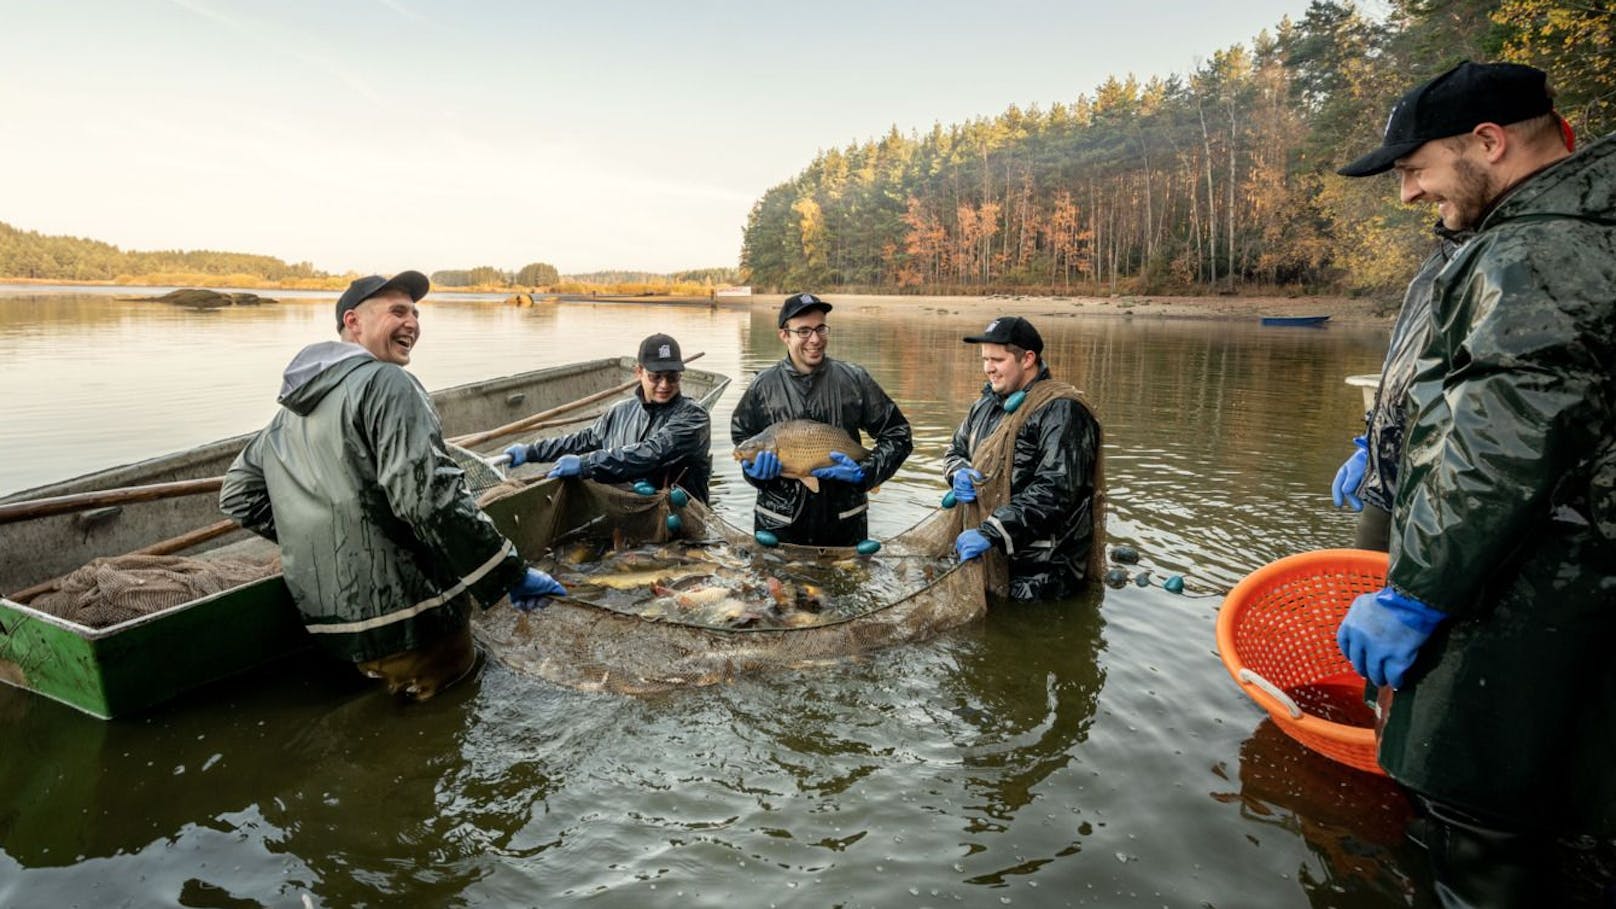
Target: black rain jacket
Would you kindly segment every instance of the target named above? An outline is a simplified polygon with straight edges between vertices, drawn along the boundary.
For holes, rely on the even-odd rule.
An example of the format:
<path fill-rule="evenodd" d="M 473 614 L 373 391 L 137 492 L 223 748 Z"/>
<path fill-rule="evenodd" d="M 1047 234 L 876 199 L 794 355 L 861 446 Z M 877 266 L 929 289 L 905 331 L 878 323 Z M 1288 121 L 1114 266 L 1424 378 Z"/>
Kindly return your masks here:
<path fill-rule="evenodd" d="M 635 399 L 622 401 L 605 412 L 591 427 L 569 435 L 535 441 L 529 445 L 528 461 L 549 463 L 566 454 L 582 455 L 582 477 L 609 483 L 631 482 L 643 479 L 660 489 L 676 484 L 704 503 L 708 500 L 711 469 L 710 438 L 710 414 L 703 406 L 681 394 L 664 404 L 646 403 L 642 389 L 635 389 Z"/>
<path fill-rule="evenodd" d="M 775 533 L 781 542 L 821 546 L 853 546 L 867 537 L 867 491 L 891 478 L 913 449 L 911 427 L 897 405 L 862 367 L 827 357 L 819 368 L 809 373 L 798 373 L 788 357 L 757 374 L 738 403 L 732 418 L 732 441 L 737 445 L 779 421 L 807 418 L 839 427 L 872 452 L 861 464 L 865 475 L 862 485 L 823 480 L 820 493 L 812 493 L 800 481 L 781 478 L 762 482 L 745 477 L 758 491 L 753 527 Z M 864 443 L 861 432 L 872 437 L 872 444 Z"/>
<path fill-rule="evenodd" d="M 1079 401 L 1058 397 L 1027 418 L 1015 441 L 1009 500 L 977 528 L 1008 555 L 1011 598 L 1021 600 L 1060 598 L 1076 593 L 1085 581 L 1093 533 L 1093 507 L 1099 426 L 1094 416 Z M 977 443 L 988 437 L 1004 417 L 1003 404 L 1007 396 L 995 393 L 986 383 L 981 397 L 974 403 L 953 437 L 945 459 L 945 478 L 951 483 L 955 472 L 970 465 Z M 1050 379 L 1049 369 L 1044 365 L 1034 382 Z"/>

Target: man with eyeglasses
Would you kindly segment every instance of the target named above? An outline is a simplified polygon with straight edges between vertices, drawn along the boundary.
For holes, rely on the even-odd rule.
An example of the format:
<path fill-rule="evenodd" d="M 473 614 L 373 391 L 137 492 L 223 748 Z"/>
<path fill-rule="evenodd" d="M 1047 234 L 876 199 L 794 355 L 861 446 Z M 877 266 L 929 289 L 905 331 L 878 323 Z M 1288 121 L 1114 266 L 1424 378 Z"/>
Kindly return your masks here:
<path fill-rule="evenodd" d="M 822 546 L 853 546 L 867 538 L 867 491 L 891 478 L 913 448 L 911 427 L 899 408 L 863 367 L 829 358 L 827 314 L 833 306 L 809 292 L 786 297 L 777 318 L 779 337 L 788 352 L 782 360 L 757 374 L 737 405 L 732 420 L 732 438 L 736 445 L 778 422 L 796 419 L 813 420 L 839 427 L 862 444 L 861 432 L 872 436 L 871 453 L 862 461 L 855 461 L 845 453 L 832 453 L 833 465 L 812 471 L 822 482 L 817 494 L 798 481 L 780 478 L 781 464 L 773 452 L 765 452 L 742 464 L 743 475 L 758 491 L 754 514 L 754 530 L 771 532 L 780 542 Z"/>
<path fill-rule="evenodd" d="M 635 373 L 639 383 L 634 396 L 611 407 L 590 428 L 571 434 L 507 447 L 513 468 L 526 463 L 553 462 L 550 477 L 580 476 L 612 484 L 645 480 L 662 489 L 676 484 L 701 502 L 707 501 L 711 468 L 710 443 L 710 415 L 706 409 L 681 393 L 680 383 L 685 366 L 677 340 L 665 334 L 654 334 L 641 341 Z"/>

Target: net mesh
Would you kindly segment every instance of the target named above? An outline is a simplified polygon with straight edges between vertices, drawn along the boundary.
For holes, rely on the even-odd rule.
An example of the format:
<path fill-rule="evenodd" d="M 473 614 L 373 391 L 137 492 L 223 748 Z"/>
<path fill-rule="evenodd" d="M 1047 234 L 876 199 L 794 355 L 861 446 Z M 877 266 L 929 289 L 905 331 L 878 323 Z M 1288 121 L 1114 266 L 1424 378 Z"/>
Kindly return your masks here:
<path fill-rule="evenodd" d="M 56 589 L 35 597 L 29 604 L 32 608 L 92 628 L 102 628 L 154 613 L 251 582 L 280 571 L 279 558 L 264 561 L 241 558 L 204 559 L 175 556 L 127 555 L 94 560 L 59 579 Z"/>
<path fill-rule="evenodd" d="M 652 619 L 581 599 L 559 597 L 543 610 L 523 614 L 503 605 L 478 614 L 473 631 L 489 654 L 517 671 L 576 688 L 624 693 L 646 693 L 718 683 L 752 671 L 810 665 L 900 643 L 917 641 L 980 618 L 987 611 L 980 561 L 946 565 L 960 520 L 955 512 L 940 511 L 891 540 L 875 556 L 859 557 L 853 548 L 780 545 L 769 552 L 786 561 L 832 563 L 854 558 L 935 560 L 941 566 L 929 576 L 915 571 L 913 585 L 869 609 L 828 623 L 799 628 L 719 628 L 666 617 Z M 491 499 L 484 506 L 524 553 L 534 559 L 564 539 L 604 526 L 627 544 L 668 541 L 672 536 L 665 523 L 669 513 L 678 513 L 683 524 L 677 536 L 757 550 L 758 544 L 695 500 L 674 510 L 665 491 L 650 497 L 586 481 L 541 484 Z"/>

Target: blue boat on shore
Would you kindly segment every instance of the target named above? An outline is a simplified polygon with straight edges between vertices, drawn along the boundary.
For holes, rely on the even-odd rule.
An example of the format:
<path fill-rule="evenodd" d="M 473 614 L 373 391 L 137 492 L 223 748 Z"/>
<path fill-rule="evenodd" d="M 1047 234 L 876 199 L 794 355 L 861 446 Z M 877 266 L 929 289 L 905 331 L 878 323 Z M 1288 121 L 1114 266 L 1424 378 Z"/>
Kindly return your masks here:
<path fill-rule="evenodd" d="M 1262 326 L 1279 327 L 1283 326 L 1294 327 L 1320 327 L 1331 317 L 1327 315 L 1320 315 L 1316 316 L 1270 317 L 1261 317 Z"/>

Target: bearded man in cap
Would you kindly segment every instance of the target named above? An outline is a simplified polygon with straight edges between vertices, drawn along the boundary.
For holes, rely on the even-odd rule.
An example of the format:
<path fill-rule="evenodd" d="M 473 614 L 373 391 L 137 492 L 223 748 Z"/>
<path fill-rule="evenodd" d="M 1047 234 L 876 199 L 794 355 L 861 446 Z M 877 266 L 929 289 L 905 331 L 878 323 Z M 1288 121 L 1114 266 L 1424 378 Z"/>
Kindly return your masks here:
<path fill-rule="evenodd" d="M 1061 598 L 1077 593 L 1089 576 L 1100 527 L 1099 491 L 1101 427 L 1076 388 L 1053 379 L 1042 357 L 1043 339 L 1029 321 L 1017 315 L 993 319 L 980 334 L 962 339 L 979 347 L 986 384 L 954 435 L 945 458 L 945 478 L 966 525 L 955 542 L 961 560 L 987 556 L 989 591 L 1018 600 Z"/>
<path fill-rule="evenodd" d="M 529 568 L 471 497 L 461 468 L 449 456 L 433 404 L 418 380 L 404 370 L 421 335 L 417 302 L 429 292 L 428 278 L 414 270 L 391 277 L 371 276 L 354 281 L 336 302 L 338 340 L 312 344 L 298 353 L 285 371 L 277 415 L 247 445 L 227 471 L 220 497 L 221 510 L 244 527 L 279 544 L 285 581 L 311 635 L 332 654 L 356 663 L 364 674 L 384 680 L 389 690 L 422 701 L 467 674 L 476 660 L 468 624 L 472 599 L 488 607 L 508 594 L 518 609 L 532 608 L 565 590 L 544 572 Z"/>
<path fill-rule="evenodd" d="M 514 468 L 525 463 L 554 463 L 548 477 L 579 476 L 612 484 L 644 480 L 661 489 L 677 484 L 692 496 L 706 503 L 711 469 L 710 440 L 710 415 L 706 408 L 682 394 L 680 384 L 685 366 L 677 340 L 665 334 L 653 334 L 641 342 L 634 372 L 639 384 L 633 397 L 610 407 L 591 427 L 576 433 L 512 446 L 505 450 Z"/>
<path fill-rule="evenodd" d="M 1428 845 L 1441 897 L 1448 905 L 1562 905 L 1588 895 L 1564 892 L 1576 879 L 1556 871 L 1552 843 L 1557 834 L 1616 835 L 1616 612 L 1616 336 L 1616 136 L 1606 136 L 1573 155 L 1542 72 L 1529 66 L 1466 62 L 1407 93 L 1393 110 L 1382 147 L 1340 170 L 1349 177 L 1396 171 L 1404 203 L 1433 202 L 1445 228 L 1474 234 L 1433 277 L 1428 332 L 1406 392 L 1408 421 L 1392 509 L 1387 587 L 1355 599 L 1337 635 L 1343 654 L 1374 684 L 1395 688 L 1379 749 L 1379 763 L 1429 807 Z"/>
<path fill-rule="evenodd" d="M 738 403 L 732 418 L 732 440 L 737 445 L 776 423 L 796 419 L 813 420 L 841 428 L 862 445 L 861 432 L 872 436 L 869 456 L 857 462 L 845 452 L 831 452 L 834 464 L 811 471 L 822 483 L 816 493 L 797 480 L 780 478 L 781 462 L 771 450 L 742 463 L 743 476 L 758 491 L 754 514 L 754 530 L 770 532 L 781 542 L 821 546 L 853 546 L 867 538 L 867 492 L 892 477 L 913 448 L 911 427 L 899 408 L 864 368 L 827 356 L 829 329 L 825 316 L 833 306 L 811 293 L 798 293 L 785 298 L 777 317 L 778 335 L 788 354 L 779 362 L 756 375 Z"/>

